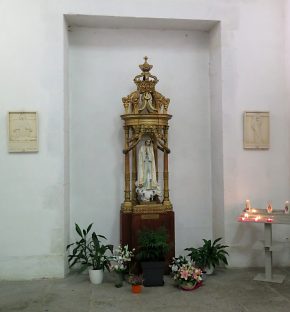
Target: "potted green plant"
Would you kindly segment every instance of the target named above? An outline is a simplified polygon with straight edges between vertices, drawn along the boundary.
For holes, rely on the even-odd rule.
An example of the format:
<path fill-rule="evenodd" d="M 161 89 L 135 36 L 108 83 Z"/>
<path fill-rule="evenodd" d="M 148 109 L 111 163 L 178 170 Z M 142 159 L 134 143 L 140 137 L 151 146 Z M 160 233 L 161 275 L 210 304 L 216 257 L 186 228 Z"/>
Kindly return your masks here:
<path fill-rule="evenodd" d="M 145 286 L 163 286 L 164 282 L 163 278 L 165 265 L 165 258 L 169 250 L 168 237 L 167 232 L 165 228 L 160 228 L 156 230 L 144 229 L 139 232 L 138 239 L 138 251 L 137 258 L 141 263 L 143 274 L 144 281 L 143 284 Z"/>
<path fill-rule="evenodd" d="M 94 231 L 90 236 L 89 233 L 93 224 L 91 224 L 85 229 L 81 230 L 79 226 L 75 222 L 75 230 L 80 237 L 81 238 L 74 243 L 67 245 L 67 250 L 73 247 L 72 253 L 68 255 L 69 266 L 70 268 L 77 264 L 81 265 L 79 271 L 82 271 L 89 267 L 89 273 L 90 279 L 93 284 L 100 284 L 103 279 L 103 272 L 106 267 L 109 271 L 110 266 L 110 262 L 109 257 L 107 254 L 109 251 L 112 255 L 113 249 L 113 245 L 106 245 L 102 243 L 102 240 L 106 240 L 106 237 L 102 235 L 97 235 Z"/>
<path fill-rule="evenodd" d="M 195 266 L 204 270 L 205 265 L 204 263 L 205 261 L 203 253 L 201 247 L 198 248 L 192 247 L 184 249 L 187 251 L 191 251 L 190 252 L 187 256 L 189 256 L 192 262 L 194 262 Z"/>
<path fill-rule="evenodd" d="M 204 245 L 198 248 L 190 247 L 192 248 L 186 248 L 185 250 L 190 252 L 188 255 L 195 264 L 195 265 L 203 270 L 208 274 L 212 274 L 216 266 L 221 263 L 228 264 L 227 257 L 229 253 L 225 249 L 229 246 L 220 244 L 219 241 L 223 238 L 218 238 L 214 241 L 203 239 Z"/>

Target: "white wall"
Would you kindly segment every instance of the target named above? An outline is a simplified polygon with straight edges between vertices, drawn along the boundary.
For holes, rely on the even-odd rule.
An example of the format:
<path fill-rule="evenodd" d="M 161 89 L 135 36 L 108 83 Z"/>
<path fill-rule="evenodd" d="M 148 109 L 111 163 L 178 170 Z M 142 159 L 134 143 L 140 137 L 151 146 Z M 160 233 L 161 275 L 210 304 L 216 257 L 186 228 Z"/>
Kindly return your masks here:
<path fill-rule="evenodd" d="M 285 53 L 286 71 L 286 75 L 287 81 L 286 79 L 288 96 L 288 101 L 289 103 L 290 95 L 290 0 L 287 0 L 285 3 L 285 11 L 284 9 L 285 14 L 284 19 L 285 17 L 285 39 L 286 37 L 285 44 L 285 48 L 286 46 Z"/>
<path fill-rule="evenodd" d="M 211 168 L 212 208 L 212 234 L 214 238 L 225 237 L 224 216 L 224 195 L 223 162 L 223 121 L 222 98 L 222 53 L 221 30 L 221 26 L 219 22 L 210 32 L 210 60 L 209 67 L 210 89 L 210 102 L 211 106 L 210 110 L 211 124 Z"/>
<path fill-rule="evenodd" d="M 285 24 L 285 64 L 286 62 L 285 70 L 286 80 L 285 78 L 286 84 L 286 88 L 287 92 L 286 101 L 288 104 L 288 117 L 290 113 L 289 102 L 290 104 L 290 0 L 286 0 L 288 1 L 285 1 L 285 8 L 284 12 L 285 14 L 284 18 Z M 288 121 L 288 133 L 290 133 L 290 124 Z M 290 155 L 290 144 L 288 144 L 288 152 Z M 290 177 L 288 174 L 288 184 L 290 180 Z"/>
<path fill-rule="evenodd" d="M 0 279 L 23 279 L 40 277 L 63 276 L 64 272 L 64 172 L 64 143 L 63 122 L 64 116 L 63 91 L 63 18 L 53 13 L 40 1 L 1 1 L 0 6 L 1 36 L 0 65 L 1 70 L 0 79 L 1 90 L 0 101 L 0 207 L 1 211 L 0 224 L 0 268 Z M 8 111 L 35 111 L 39 112 L 39 152 L 27 154 L 8 154 L 7 149 L 7 142 L 6 119 Z"/>
<path fill-rule="evenodd" d="M 257 239 L 263 239 L 262 225 L 253 225 L 237 224 L 236 218 L 245 199 L 250 197 L 252 204 L 256 207 L 265 208 L 267 201 L 272 200 L 274 209 L 282 209 L 285 201 L 289 198 L 289 111 L 286 97 L 285 78 L 284 45 L 284 12 L 283 1 L 280 6 L 274 1 L 256 1 L 252 2 L 246 2 L 240 7 L 238 29 L 223 33 L 223 44 L 225 48 L 223 52 L 223 81 L 224 151 L 225 210 L 225 227 L 227 243 L 233 246 L 231 253 L 231 264 L 235 266 L 260 265 L 264 262 L 260 251 L 251 251 L 253 246 Z M 270 111 L 271 149 L 264 151 L 251 151 L 243 150 L 242 113 L 247 110 Z M 273 240 L 286 241 L 290 234 L 290 226 L 276 225 L 273 231 Z M 277 265 L 289 265 L 289 249 L 285 248 L 279 257 L 273 257 Z"/>
<path fill-rule="evenodd" d="M 64 113 L 65 93 L 65 41 L 63 29 L 63 14 L 73 14 L 173 18 L 178 19 L 221 20 L 221 82 L 223 145 L 223 168 L 224 194 L 217 193 L 220 203 L 224 200 L 225 241 L 232 246 L 230 262 L 232 266 L 263 265 L 261 251 L 253 252 L 251 246 L 256 239 L 263 238 L 262 225 L 248 225 L 235 223 L 246 197 L 250 197 L 254 205 L 262 207 L 268 199 L 272 199 L 274 207 L 280 207 L 285 199 L 289 199 L 289 117 L 285 78 L 287 69 L 285 61 L 285 22 L 283 11 L 290 2 L 270 0 L 237 1 L 219 0 L 181 0 L 168 0 L 166 6 L 162 0 L 141 0 L 71 1 L 67 0 L 37 1 L 1 0 L 0 5 L 0 35 L 1 39 L 0 60 L 1 75 L 0 110 L 0 205 L 1 212 L 0 227 L 0 278 L 13 279 L 63 275 L 66 261 L 64 246 L 67 241 L 66 226 L 68 218 L 67 204 L 68 171 L 63 169 L 68 160 L 68 150 L 64 144 L 67 133 Z M 40 127 L 40 153 L 15 155 L 7 153 L 6 130 L 7 111 L 34 110 L 39 111 Z M 242 111 L 254 109 L 271 111 L 271 149 L 267 151 L 244 151 L 242 147 Z M 173 187 L 171 193 L 176 209 L 177 229 L 190 211 L 179 210 Z M 289 238 L 289 227 L 274 226 L 274 240 Z M 172 86 L 161 85 L 164 81 L 161 74 L 167 71 L 161 68 L 159 62 L 153 62 L 160 75 L 160 91 L 169 96 Z M 171 108 L 174 115 L 171 131 L 172 139 L 180 133 L 172 131 L 181 113 L 173 100 Z M 129 89 L 128 83 L 135 71 L 139 58 L 129 63 L 132 67 L 124 81 Z M 289 256 L 286 250 L 279 258 L 278 264 L 289 264 Z M 178 173 L 174 170 L 171 186 L 177 185 Z M 179 167 L 171 155 L 171 170 Z M 114 156 L 115 168 L 119 168 L 118 157 Z M 113 201 L 119 205 L 117 194 Z M 176 241 L 183 240 L 183 232 Z M 120 96 L 127 93 L 123 87 Z M 116 104 L 117 109 L 121 108 L 119 100 Z M 176 145 L 177 155 L 182 152 Z M 104 215 L 104 220 L 109 219 L 109 215 Z M 289 25 L 287 33 L 289 39 Z"/>
<path fill-rule="evenodd" d="M 286 73 L 286 79 L 287 97 L 287 101 L 289 104 L 290 100 L 290 0 L 287 0 L 285 3 L 285 11 L 284 9 L 285 14 L 284 18 L 285 18 L 285 57 L 286 67 L 285 65 Z"/>
<path fill-rule="evenodd" d="M 69 83 L 69 55 L 68 28 L 66 21 L 64 20 L 63 26 L 64 42 L 63 57 L 64 65 L 63 63 L 64 75 L 64 80 L 63 78 L 64 86 L 64 148 L 64 153 L 63 157 L 64 165 L 63 171 L 64 175 L 64 209 L 63 213 L 64 223 L 64 232 L 63 253 L 65 254 L 66 246 L 70 239 L 70 122 Z M 69 269 L 65 259 L 64 259 L 64 270 L 66 274 L 69 270 Z"/>
<path fill-rule="evenodd" d="M 120 115 L 125 113 L 120 99 L 136 89 L 132 79 L 140 72 L 138 65 L 144 62 L 143 56 L 148 55 L 150 64 L 155 65 L 151 71 L 158 79 L 157 90 L 172 100 L 169 109 L 174 118 L 170 121 L 169 144 L 172 152 L 169 157 L 171 199 L 176 213 L 176 249 L 179 254 L 183 249 L 201 241 L 202 237 L 211 237 L 211 199 L 209 195 L 211 191 L 210 152 L 210 127 L 208 67 L 209 60 L 208 33 L 198 31 L 171 31 L 118 29 L 72 28 L 70 32 L 70 100 L 71 172 L 71 228 L 74 233 L 74 221 L 80 222 L 84 227 L 94 220 L 97 232 L 104 234 L 115 244 L 119 244 L 119 214 L 120 206 L 123 201 L 124 187 L 123 167 L 124 157 L 122 153 L 123 143 L 123 125 Z"/>

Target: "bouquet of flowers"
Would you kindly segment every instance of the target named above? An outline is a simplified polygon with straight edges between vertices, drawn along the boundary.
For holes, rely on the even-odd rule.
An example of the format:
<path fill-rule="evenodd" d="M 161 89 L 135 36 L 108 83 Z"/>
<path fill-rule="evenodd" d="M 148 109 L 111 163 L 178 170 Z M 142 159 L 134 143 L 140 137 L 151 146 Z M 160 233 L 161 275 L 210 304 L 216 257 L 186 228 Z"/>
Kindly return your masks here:
<path fill-rule="evenodd" d="M 128 279 L 128 283 L 132 285 L 142 285 L 143 283 L 143 277 L 138 275 L 130 275 Z"/>
<path fill-rule="evenodd" d="M 128 265 L 132 258 L 134 254 L 134 249 L 131 251 L 129 250 L 128 245 L 122 246 L 120 245 L 115 251 L 114 249 L 114 254 L 112 258 L 113 265 L 112 263 L 111 266 L 111 270 L 117 272 L 121 273 L 125 272 L 128 268 Z"/>
<path fill-rule="evenodd" d="M 181 257 L 175 258 L 174 257 L 173 263 L 171 267 L 173 278 L 181 288 L 187 290 L 191 290 L 196 288 L 201 285 L 202 281 L 202 270 L 198 268 L 196 268 L 192 262 L 187 260 L 185 257 Z"/>
<path fill-rule="evenodd" d="M 188 262 L 188 261 L 185 256 L 181 256 L 177 257 L 173 257 L 172 259 L 172 263 L 168 266 L 171 268 L 171 272 L 174 277 L 174 273 L 175 275 L 176 273 L 180 268 L 183 264 L 187 264 Z"/>

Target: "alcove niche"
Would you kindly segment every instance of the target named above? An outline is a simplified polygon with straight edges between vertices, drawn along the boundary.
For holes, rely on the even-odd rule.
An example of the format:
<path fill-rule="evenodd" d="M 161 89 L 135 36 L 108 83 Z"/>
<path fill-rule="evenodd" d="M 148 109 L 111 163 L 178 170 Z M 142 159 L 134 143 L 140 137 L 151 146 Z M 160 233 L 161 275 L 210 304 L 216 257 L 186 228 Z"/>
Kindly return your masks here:
<path fill-rule="evenodd" d="M 175 222 L 176 254 L 181 253 L 185 247 L 200 243 L 202 238 L 224 236 L 222 144 L 221 62 L 221 46 L 220 23 L 215 21 L 182 20 L 172 19 L 69 15 L 65 16 L 68 32 L 68 94 L 66 119 L 67 123 L 67 151 L 66 161 L 68 165 L 66 175 L 68 183 L 67 202 L 69 207 L 66 217 L 70 235 L 74 235 L 74 222 L 84 227 L 93 221 L 96 232 L 104 235 L 116 246 L 119 242 L 119 210 L 124 197 L 123 126 L 120 116 L 123 112 L 122 97 L 133 91 L 135 87 L 133 77 L 141 72 L 138 65 L 143 63 L 145 54 L 149 57 L 148 63 L 153 64 L 152 74 L 157 76 L 159 80 L 156 89 L 171 99 L 169 113 L 173 115 L 169 131 L 169 145 L 172 151 L 169 157 L 170 194 L 176 216 Z"/>

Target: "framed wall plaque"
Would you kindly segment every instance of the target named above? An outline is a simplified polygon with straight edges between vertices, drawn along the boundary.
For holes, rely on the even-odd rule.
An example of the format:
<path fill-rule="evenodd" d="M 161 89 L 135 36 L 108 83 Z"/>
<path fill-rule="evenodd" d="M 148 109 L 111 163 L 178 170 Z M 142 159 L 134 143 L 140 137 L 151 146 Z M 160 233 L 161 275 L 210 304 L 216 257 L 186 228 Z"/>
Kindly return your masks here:
<path fill-rule="evenodd" d="M 254 112 L 244 112 L 244 149 L 270 149 L 270 116 L 269 112 L 263 112 L 258 111 Z"/>
<path fill-rule="evenodd" d="M 17 152 L 38 152 L 38 119 L 37 112 L 8 112 L 8 151 L 12 153 Z"/>

